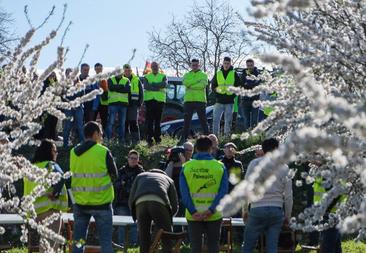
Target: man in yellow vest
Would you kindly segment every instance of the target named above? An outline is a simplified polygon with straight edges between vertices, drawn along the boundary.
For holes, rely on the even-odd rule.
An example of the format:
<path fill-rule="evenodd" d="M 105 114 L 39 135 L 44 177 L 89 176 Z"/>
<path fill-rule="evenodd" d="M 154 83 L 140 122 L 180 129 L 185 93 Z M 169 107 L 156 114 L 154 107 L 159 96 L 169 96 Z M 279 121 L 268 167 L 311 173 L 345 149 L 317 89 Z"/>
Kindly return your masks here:
<path fill-rule="evenodd" d="M 140 135 L 139 131 L 138 120 L 139 108 L 141 107 L 143 100 L 143 88 L 141 83 L 139 77 L 135 75 L 132 71 L 131 67 L 128 63 L 123 66 L 124 73 L 124 77 L 128 78 L 130 82 L 130 88 L 129 105 L 127 111 L 126 129 L 126 133 L 131 133 L 132 144 L 137 144 L 140 140 Z"/>
<path fill-rule="evenodd" d="M 337 227 L 334 226 L 324 230 L 320 234 L 321 238 L 320 243 L 320 248 L 321 252 L 334 253 L 342 253 L 341 240 L 341 235 Z M 323 184 L 325 183 L 322 177 L 319 177 L 314 180 L 313 187 L 314 192 L 313 201 L 314 205 L 320 204 L 324 194 L 332 188 L 331 184 L 327 187 Z M 328 207 L 325 214 L 323 218 L 323 223 L 328 223 L 330 213 L 336 213 L 337 207 L 338 204 L 346 200 L 346 197 L 343 195 L 341 195 L 336 198 L 333 201 Z"/>
<path fill-rule="evenodd" d="M 146 112 L 145 117 L 147 129 L 147 141 L 149 145 L 152 145 L 154 139 L 156 143 L 161 143 L 161 130 L 160 126 L 163 109 L 166 102 L 166 95 L 167 79 L 165 74 L 159 72 L 159 64 L 156 62 L 152 62 L 151 66 L 152 72 L 144 76 L 144 97 Z"/>
<path fill-rule="evenodd" d="M 74 201 L 73 212 L 74 216 L 73 249 L 72 253 L 79 253 L 83 252 L 83 241 L 85 243 L 88 226 L 92 216 L 95 221 L 99 237 L 102 253 L 108 253 L 113 252 L 112 245 L 112 208 L 111 204 L 114 198 L 113 182 L 117 177 L 117 169 L 111 153 L 105 146 L 101 145 L 103 138 L 103 133 L 101 128 L 98 123 L 93 120 L 85 124 L 84 129 L 85 142 L 81 143 L 70 151 L 70 171 L 72 172 L 71 189 Z"/>
<path fill-rule="evenodd" d="M 188 137 L 190 130 L 190 126 L 193 114 L 196 110 L 204 135 L 210 134 L 209 133 L 206 114 L 206 105 L 207 101 L 206 94 L 206 88 L 208 84 L 208 79 L 207 74 L 200 69 L 200 64 L 198 59 L 192 59 L 191 64 L 191 71 L 187 73 L 183 76 L 183 85 L 185 86 L 184 105 L 184 126 L 182 140 L 185 141 Z"/>
<path fill-rule="evenodd" d="M 113 136 L 113 127 L 118 113 L 118 122 L 119 128 L 118 133 L 119 143 L 124 145 L 125 137 L 125 125 L 128 105 L 129 105 L 130 80 L 122 75 L 112 76 L 108 81 L 108 111 L 109 115 L 106 134 L 109 141 Z"/>
<path fill-rule="evenodd" d="M 223 164 L 215 159 L 210 155 L 212 147 L 212 141 L 206 136 L 200 136 L 197 140 L 195 147 L 197 152 L 193 159 L 185 163 L 182 170 L 179 183 L 182 201 L 186 209 L 185 216 L 188 222 L 188 226 L 189 236 L 191 240 L 191 252 L 196 253 L 201 252 L 202 242 L 202 238 L 203 232 L 207 234 L 208 253 L 212 253 L 219 252 L 219 247 L 220 231 L 222 219 L 222 214 L 215 209 L 220 201 L 228 191 L 228 178 L 227 171 Z"/>
<path fill-rule="evenodd" d="M 234 100 L 236 95 L 228 90 L 231 87 L 238 87 L 240 84 L 240 78 L 234 70 L 231 64 L 231 57 L 225 57 L 221 69 L 216 73 L 211 82 L 211 88 L 213 93 L 215 94 L 216 102 L 214 106 L 213 117 L 213 133 L 218 137 L 220 133 L 220 124 L 222 115 L 223 113 L 225 118 L 224 129 L 224 134 L 229 135 L 231 131 L 232 123 Z"/>

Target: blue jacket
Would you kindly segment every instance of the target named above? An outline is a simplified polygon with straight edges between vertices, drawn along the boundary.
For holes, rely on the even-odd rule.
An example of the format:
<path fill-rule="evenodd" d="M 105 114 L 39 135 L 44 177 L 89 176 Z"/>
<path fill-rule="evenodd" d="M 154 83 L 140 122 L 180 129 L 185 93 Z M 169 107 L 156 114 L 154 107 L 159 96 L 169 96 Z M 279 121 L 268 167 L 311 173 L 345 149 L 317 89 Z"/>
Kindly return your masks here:
<path fill-rule="evenodd" d="M 197 211 L 194 205 L 185 176 L 184 175 L 184 165 L 183 168 L 181 172 L 179 180 L 181 197 L 182 197 L 182 202 L 191 214 L 193 214 Z M 228 192 L 228 174 L 226 169 L 224 166 L 224 171 L 220 185 L 218 193 L 216 196 L 209 209 L 212 213 L 214 213 L 220 201 Z M 214 158 L 208 153 L 198 153 L 194 155 L 193 159 L 200 160 L 213 160 Z"/>

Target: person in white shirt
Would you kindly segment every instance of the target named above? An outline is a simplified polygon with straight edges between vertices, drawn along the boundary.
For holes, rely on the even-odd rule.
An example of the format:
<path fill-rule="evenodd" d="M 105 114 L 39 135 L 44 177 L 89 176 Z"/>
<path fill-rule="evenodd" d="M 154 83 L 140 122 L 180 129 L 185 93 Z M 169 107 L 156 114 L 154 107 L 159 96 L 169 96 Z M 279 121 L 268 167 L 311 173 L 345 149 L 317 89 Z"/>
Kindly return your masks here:
<path fill-rule="evenodd" d="M 282 166 L 278 167 L 274 173 L 276 179 L 270 187 L 266 191 L 260 200 L 250 203 L 250 209 L 248 213 L 248 206 L 243 206 L 243 218 L 246 225 L 244 235 L 244 245 L 242 249 L 242 253 L 251 253 L 255 248 L 260 234 L 264 233 L 266 240 L 266 253 L 277 253 L 279 236 L 283 225 L 287 226 L 290 219 L 293 205 L 292 182 L 288 177 L 289 169 L 287 165 L 283 164 Z M 262 148 L 264 155 L 278 148 L 279 143 L 276 139 L 272 138 L 263 141 Z M 245 177 L 246 181 L 254 171 L 256 166 L 265 158 L 264 157 L 259 157 L 250 162 Z"/>

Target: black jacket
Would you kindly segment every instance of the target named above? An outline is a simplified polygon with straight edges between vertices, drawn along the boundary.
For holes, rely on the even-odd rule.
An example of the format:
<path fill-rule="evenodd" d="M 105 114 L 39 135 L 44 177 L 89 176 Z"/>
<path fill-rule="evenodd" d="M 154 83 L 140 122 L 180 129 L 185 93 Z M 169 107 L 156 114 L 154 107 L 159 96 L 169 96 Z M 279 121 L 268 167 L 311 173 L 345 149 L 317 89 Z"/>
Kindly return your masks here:
<path fill-rule="evenodd" d="M 143 167 L 139 165 L 136 167 L 132 168 L 128 166 L 128 164 L 118 170 L 118 178 L 115 182 L 114 184 L 115 196 L 114 203 L 114 207 L 123 206 L 128 206 L 128 201 L 130 193 L 131 188 L 135 179 L 140 173 L 144 172 Z"/>
<path fill-rule="evenodd" d="M 245 175 L 245 174 L 242 163 L 234 158 L 235 157 L 231 158 L 223 157 L 224 158 L 220 161 L 224 163 L 225 167 L 228 171 L 229 178 L 233 173 L 237 178 L 239 180 L 243 180 Z M 235 184 L 232 184 L 229 180 L 229 193 L 232 191 L 235 186 Z"/>
<path fill-rule="evenodd" d="M 235 94 L 231 95 L 220 94 L 216 92 L 216 88 L 218 87 L 217 77 L 217 73 L 216 72 L 212 80 L 211 81 L 211 89 L 214 94 L 215 94 L 216 102 L 216 103 L 225 104 L 232 104 L 234 103 L 234 99 L 236 96 Z M 239 87 L 241 82 L 240 78 L 236 72 L 235 73 L 235 78 L 234 87 Z M 233 69 L 232 65 L 228 71 L 226 71 L 222 68 L 224 67 L 221 67 L 221 71 L 223 72 L 224 78 L 226 78 L 228 74 Z"/>
<path fill-rule="evenodd" d="M 174 184 L 174 182 L 164 171 L 156 169 L 149 170 L 151 171 L 140 173 L 136 178 L 133 184 L 130 192 L 129 201 L 129 205 L 133 218 L 136 219 L 135 201 L 143 195 L 152 194 L 156 195 L 164 201 L 170 212 L 171 216 L 174 216 L 178 209 L 178 202 L 177 193 Z"/>
<path fill-rule="evenodd" d="M 247 69 L 244 69 L 242 77 L 242 87 L 245 89 L 252 89 L 260 84 L 260 81 L 258 80 L 249 80 L 248 78 Z M 247 102 L 251 104 L 254 100 L 258 100 L 259 99 L 259 95 L 254 95 L 256 96 L 249 97 L 247 96 L 241 97 L 241 100 Z M 255 67 L 253 71 L 252 75 L 257 76 L 260 74 L 259 70 Z"/>
<path fill-rule="evenodd" d="M 111 178 L 112 182 L 114 182 L 117 178 L 117 168 L 113 157 L 110 151 L 108 151 L 106 155 L 106 165 L 108 173 Z M 97 144 L 97 143 L 91 140 L 86 140 L 86 141 L 80 144 L 74 148 L 74 153 L 75 151 L 76 156 L 80 156 L 91 148 L 95 145 Z M 79 207 L 87 209 L 109 209 L 111 204 L 112 203 L 109 203 L 105 204 L 96 206 L 82 205 L 78 205 Z"/>

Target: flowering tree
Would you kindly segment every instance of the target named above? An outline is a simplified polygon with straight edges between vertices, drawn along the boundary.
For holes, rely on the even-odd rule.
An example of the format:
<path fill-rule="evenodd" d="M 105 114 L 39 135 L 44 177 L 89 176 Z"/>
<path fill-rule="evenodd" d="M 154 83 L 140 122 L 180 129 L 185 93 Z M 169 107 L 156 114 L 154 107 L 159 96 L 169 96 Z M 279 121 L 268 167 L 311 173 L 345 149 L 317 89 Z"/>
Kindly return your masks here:
<path fill-rule="evenodd" d="M 282 143 L 279 149 L 269 155 L 257 166 L 256 171 L 249 179 L 240 183 L 231 194 L 225 197 L 220 207 L 226 213 L 230 213 L 240 208 L 241 204 L 251 202 L 259 198 L 274 179 L 273 174 L 280 164 L 292 162 L 312 162 L 309 173 L 302 173 L 303 181 L 296 181 L 297 187 L 303 183 L 311 184 L 320 175 L 324 180 L 324 184 L 334 186 L 324 196 L 320 204 L 306 209 L 296 218 L 292 219 L 292 227 L 306 231 L 323 230 L 337 223 L 344 232 L 359 232 L 359 238 L 366 236 L 366 200 L 365 196 L 366 176 L 365 168 L 366 132 L 366 102 L 365 98 L 366 54 L 366 0 L 286 0 L 288 1 L 277 0 L 273 1 L 253 1 L 252 14 L 258 18 L 257 22 L 245 23 L 253 28 L 251 33 L 259 39 L 276 47 L 281 54 L 264 55 L 261 60 L 283 66 L 285 73 L 277 77 L 272 77 L 266 72 L 260 77 L 264 83 L 250 91 L 235 89 L 236 94 L 251 95 L 261 92 L 276 92 L 278 96 L 276 101 L 255 101 L 254 106 L 272 106 L 275 110 L 268 118 L 252 130 L 251 134 L 266 132 L 268 136 L 280 137 Z M 347 201 L 339 206 L 337 213 L 331 216 L 328 223 L 315 225 L 322 218 L 331 202 L 342 194 L 347 195 Z M 264 22 L 259 19 L 263 17 L 270 17 L 271 22 Z M 240 138 L 246 138 L 248 134 L 244 133 Z M 293 171 L 291 177 L 297 171 Z"/>
<path fill-rule="evenodd" d="M 45 170 L 32 165 L 30 161 L 21 155 L 14 155 L 15 151 L 25 145 L 33 145 L 38 144 L 34 137 L 41 129 L 40 116 L 46 112 L 61 119 L 66 118 L 62 110 L 74 108 L 86 101 L 93 99 L 102 90 L 95 90 L 72 101 L 67 98 L 83 90 L 89 85 L 113 75 L 122 73 L 119 68 L 109 73 L 95 75 L 75 84 L 74 80 L 78 73 L 77 66 L 69 77 L 65 77 L 63 64 L 67 50 L 61 44 L 57 49 L 57 58 L 38 76 L 36 72 L 41 52 L 56 37 L 59 32 L 65 16 L 66 6 L 63 17 L 57 29 L 51 31 L 43 41 L 33 46 L 29 46 L 34 35 L 53 14 L 54 9 L 41 25 L 37 27 L 31 25 L 30 29 L 15 48 L 8 53 L 6 57 L 0 58 L 0 64 L 7 64 L 1 73 L 0 80 L 1 85 L 0 96 L 0 189 L 7 188 L 12 194 L 10 198 L 0 197 L 0 210 L 19 214 L 30 227 L 36 230 L 43 238 L 47 238 L 62 244 L 66 242 L 64 238 L 51 231 L 47 226 L 60 217 L 56 214 L 40 224 L 36 222 L 36 215 L 33 203 L 36 198 L 44 194 L 49 187 L 60 180 L 60 173 L 49 173 Z M 37 182 L 38 186 L 28 195 L 20 199 L 16 196 L 14 182 L 25 178 Z M 53 70 L 59 72 L 61 77 L 55 85 L 47 87 L 43 92 L 43 82 Z M 22 228 L 21 242 L 27 242 L 27 229 L 25 224 Z M 53 252 L 47 240 L 42 240 L 41 244 L 47 248 L 47 252 Z M 0 232 L 4 233 L 5 229 L 1 227 Z M 65 178 L 71 176 L 66 172 Z"/>
<path fill-rule="evenodd" d="M 227 1 L 215 0 L 205 0 L 194 4 L 183 20 L 178 20 L 174 18 L 163 33 L 156 31 L 150 32 L 150 48 L 154 57 L 160 61 L 165 66 L 175 70 L 177 77 L 190 69 L 190 61 L 195 58 L 200 58 L 203 72 L 215 73 L 219 68 L 223 57 L 227 55 L 232 57 L 234 64 L 241 65 L 247 55 L 247 48 L 250 44 L 249 37 L 242 31 L 240 31 L 240 21 L 239 17 L 232 7 Z"/>

